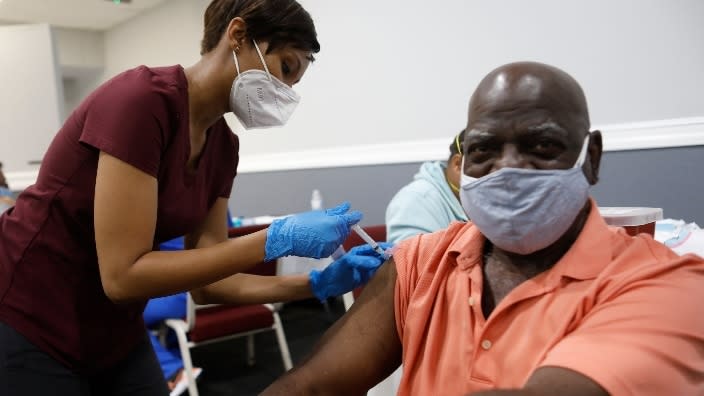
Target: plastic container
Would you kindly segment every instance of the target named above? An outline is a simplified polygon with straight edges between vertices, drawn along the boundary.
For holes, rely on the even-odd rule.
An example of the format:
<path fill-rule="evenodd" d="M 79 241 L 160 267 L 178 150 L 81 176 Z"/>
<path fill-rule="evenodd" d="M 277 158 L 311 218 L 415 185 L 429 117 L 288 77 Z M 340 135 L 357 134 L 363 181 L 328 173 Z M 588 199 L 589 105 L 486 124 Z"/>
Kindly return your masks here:
<path fill-rule="evenodd" d="M 311 203 L 311 209 L 314 210 L 322 210 L 323 208 L 323 201 L 321 192 L 317 189 L 312 190 Z"/>
<path fill-rule="evenodd" d="M 647 233 L 654 237 L 655 229 L 655 222 L 663 218 L 663 212 L 662 208 L 639 207 L 599 207 L 599 210 L 606 223 L 611 226 L 623 227 L 628 234 L 634 236 L 640 233 Z"/>

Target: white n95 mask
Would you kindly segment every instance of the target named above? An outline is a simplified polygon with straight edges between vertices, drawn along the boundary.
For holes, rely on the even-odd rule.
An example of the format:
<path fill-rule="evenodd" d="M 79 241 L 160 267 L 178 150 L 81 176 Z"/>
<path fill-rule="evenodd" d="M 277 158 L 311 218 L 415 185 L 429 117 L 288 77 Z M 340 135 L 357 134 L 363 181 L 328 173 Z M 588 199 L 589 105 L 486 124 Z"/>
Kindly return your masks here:
<path fill-rule="evenodd" d="M 569 228 L 588 199 L 589 184 L 582 169 L 586 154 L 589 138 L 587 134 L 575 165 L 571 169 L 555 170 L 543 170 L 512 168 L 504 168 L 477 179 L 464 174 L 464 156 L 462 162 L 460 197 L 462 206 L 469 218 L 479 229 L 483 235 L 495 245 L 505 251 L 526 255 L 548 247 L 559 239 Z"/>
<path fill-rule="evenodd" d="M 245 129 L 281 126 L 285 124 L 295 109 L 300 100 L 299 95 L 290 87 L 275 77 L 271 75 L 256 42 L 252 41 L 265 70 L 248 70 L 240 73 L 239 63 L 236 54 L 233 50 L 234 59 L 238 75 L 234 79 L 230 94 L 230 108 L 240 121 Z"/>

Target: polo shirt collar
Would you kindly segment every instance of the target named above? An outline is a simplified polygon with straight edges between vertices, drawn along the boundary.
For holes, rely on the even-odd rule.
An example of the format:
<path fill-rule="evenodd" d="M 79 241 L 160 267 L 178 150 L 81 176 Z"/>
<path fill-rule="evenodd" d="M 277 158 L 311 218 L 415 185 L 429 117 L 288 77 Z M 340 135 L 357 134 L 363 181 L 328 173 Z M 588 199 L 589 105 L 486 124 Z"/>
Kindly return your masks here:
<path fill-rule="evenodd" d="M 547 283 L 559 282 L 561 277 L 566 277 L 578 280 L 594 279 L 611 260 L 612 253 L 611 248 L 611 233 L 600 214 L 595 200 L 590 197 L 591 209 L 586 222 L 576 241 L 560 260 L 548 272 L 543 274 L 547 276 Z M 448 254 L 455 257 L 457 265 L 463 270 L 467 270 L 475 265 L 482 263 L 482 255 L 485 238 L 478 229 L 470 221 L 450 244 L 448 250 Z"/>
<path fill-rule="evenodd" d="M 577 239 L 565 254 L 549 272 L 549 278 L 559 282 L 559 277 L 566 277 L 578 280 L 594 279 L 612 260 L 612 246 L 611 239 L 612 233 L 600 214 L 596 201 L 590 197 L 591 209 L 585 224 Z"/>

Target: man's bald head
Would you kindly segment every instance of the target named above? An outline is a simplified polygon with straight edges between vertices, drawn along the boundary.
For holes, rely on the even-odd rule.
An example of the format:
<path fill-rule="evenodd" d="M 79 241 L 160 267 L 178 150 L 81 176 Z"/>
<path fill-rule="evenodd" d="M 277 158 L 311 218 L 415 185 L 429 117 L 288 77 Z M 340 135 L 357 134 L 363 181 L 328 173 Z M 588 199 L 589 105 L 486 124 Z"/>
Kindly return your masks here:
<path fill-rule="evenodd" d="M 585 96 L 579 84 L 567 73 L 555 67 L 535 62 L 520 62 L 504 65 L 494 70 L 484 77 L 470 99 L 468 121 L 463 147 L 464 173 L 473 177 L 480 177 L 505 167 L 533 169 L 566 169 L 574 166 L 588 135 L 586 175 L 591 184 L 596 182 L 601 151 L 601 134 L 597 131 L 590 133 L 590 122 Z"/>
<path fill-rule="evenodd" d="M 555 67 L 535 62 L 518 62 L 504 65 L 490 72 L 480 83 L 471 98 L 469 108 L 469 124 L 481 117 L 493 114 L 510 113 L 523 110 L 536 109 L 541 109 L 554 115 L 559 115 L 560 121 L 565 123 L 564 127 L 577 128 L 583 133 L 589 130 L 590 124 L 588 111 L 585 96 L 579 84 L 567 73 Z"/>

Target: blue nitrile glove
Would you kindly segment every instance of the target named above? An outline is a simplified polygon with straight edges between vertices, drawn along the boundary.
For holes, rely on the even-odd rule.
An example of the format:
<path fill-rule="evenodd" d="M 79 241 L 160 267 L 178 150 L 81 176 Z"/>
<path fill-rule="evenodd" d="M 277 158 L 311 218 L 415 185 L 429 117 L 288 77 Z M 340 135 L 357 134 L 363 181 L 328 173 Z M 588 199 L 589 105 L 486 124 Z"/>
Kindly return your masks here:
<path fill-rule="evenodd" d="M 303 257 L 320 258 L 330 256 L 335 249 L 343 243 L 350 233 L 350 227 L 362 220 L 362 213 L 358 211 L 349 211 L 351 205 L 347 202 L 336 207 L 323 211 L 319 210 L 307 212 L 280 219 L 274 220 L 268 229 L 265 247 L 265 261 L 273 260 L 282 257 L 291 255 Z"/>
<path fill-rule="evenodd" d="M 357 287 L 366 284 L 371 278 L 379 267 L 386 259 L 382 257 L 367 244 L 353 247 L 349 252 L 339 259 L 331 264 L 321 271 L 313 270 L 309 273 L 309 280 L 313 294 L 321 301 L 333 296 L 338 296 L 353 290 Z M 390 243 L 379 243 L 380 247 L 385 250 L 394 246 Z"/>

